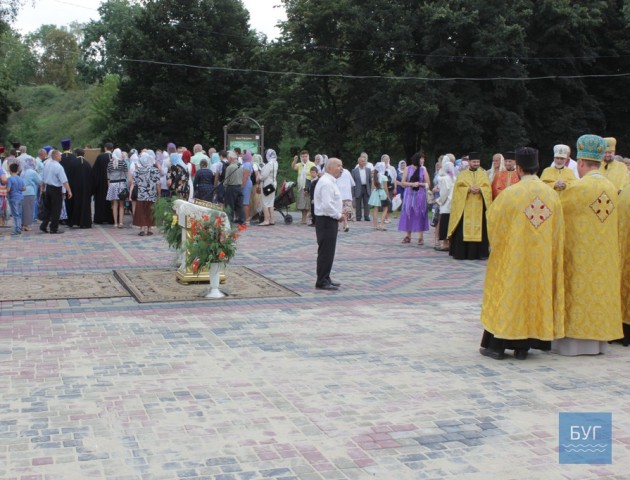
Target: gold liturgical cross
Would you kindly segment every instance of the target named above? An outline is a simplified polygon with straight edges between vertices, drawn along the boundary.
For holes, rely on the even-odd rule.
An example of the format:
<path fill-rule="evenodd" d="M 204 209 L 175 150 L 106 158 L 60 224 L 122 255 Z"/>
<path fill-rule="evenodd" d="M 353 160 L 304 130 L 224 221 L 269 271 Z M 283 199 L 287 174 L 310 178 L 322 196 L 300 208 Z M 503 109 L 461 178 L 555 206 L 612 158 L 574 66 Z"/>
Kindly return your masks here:
<path fill-rule="evenodd" d="M 590 207 L 602 223 L 608 218 L 613 211 L 615 207 L 612 201 L 605 192 L 601 192 L 603 193 L 590 205 Z"/>
<path fill-rule="evenodd" d="M 536 228 L 540 227 L 553 213 L 543 202 L 539 197 L 536 197 L 529 205 L 524 211 L 525 214 L 532 225 Z"/>

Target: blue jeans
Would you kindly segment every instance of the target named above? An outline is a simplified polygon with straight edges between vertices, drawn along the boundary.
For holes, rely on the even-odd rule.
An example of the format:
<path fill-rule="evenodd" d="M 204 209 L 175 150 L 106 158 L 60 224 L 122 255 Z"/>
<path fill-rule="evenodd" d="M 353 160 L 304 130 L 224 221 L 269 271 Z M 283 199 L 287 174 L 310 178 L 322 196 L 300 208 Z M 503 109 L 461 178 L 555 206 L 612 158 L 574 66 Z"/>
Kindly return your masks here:
<path fill-rule="evenodd" d="M 14 233 L 19 234 L 22 230 L 22 207 L 23 199 L 9 199 L 10 206 L 12 214 L 14 226 Z"/>

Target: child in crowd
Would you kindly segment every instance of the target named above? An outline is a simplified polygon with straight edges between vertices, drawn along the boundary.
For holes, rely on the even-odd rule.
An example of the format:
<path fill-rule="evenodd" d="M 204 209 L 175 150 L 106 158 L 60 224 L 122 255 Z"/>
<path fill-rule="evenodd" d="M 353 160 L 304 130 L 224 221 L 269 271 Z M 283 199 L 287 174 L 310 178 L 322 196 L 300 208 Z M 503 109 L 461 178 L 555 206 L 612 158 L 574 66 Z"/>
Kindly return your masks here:
<path fill-rule="evenodd" d="M 386 217 L 389 207 L 390 200 L 388 199 L 387 176 L 375 168 L 372 173 L 372 191 L 368 203 L 372 207 L 372 215 L 373 225 L 375 230 L 385 231 L 386 229 L 383 221 Z M 379 207 L 382 207 L 380 221 L 377 219 Z"/>
<path fill-rule="evenodd" d="M 22 233 L 22 205 L 24 196 L 23 193 L 26 189 L 22 179 L 18 174 L 19 165 L 16 163 L 12 163 L 9 168 L 12 176 L 7 179 L 7 194 L 13 219 L 14 226 L 14 230 L 11 235 L 18 235 Z"/>
<path fill-rule="evenodd" d="M 315 227 L 314 199 L 315 187 L 319 178 L 319 171 L 317 166 L 312 166 L 309 172 L 310 178 L 306 180 L 306 185 L 305 189 L 308 188 L 311 200 L 311 222 L 309 226 Z"/>

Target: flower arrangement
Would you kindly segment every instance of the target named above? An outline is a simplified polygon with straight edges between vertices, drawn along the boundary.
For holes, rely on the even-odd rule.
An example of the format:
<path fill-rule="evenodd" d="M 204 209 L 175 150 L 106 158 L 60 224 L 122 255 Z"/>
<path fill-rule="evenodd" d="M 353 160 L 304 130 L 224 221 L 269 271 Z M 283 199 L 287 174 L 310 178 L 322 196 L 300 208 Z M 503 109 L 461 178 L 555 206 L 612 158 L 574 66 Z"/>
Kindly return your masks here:
<path fill-rule="evenodd" d="M 246 230 L 247 226 L 241 225 L 230 228 L 227 225 L 227 219 L 226 214 L 218 211 L 215 215 L 204 215 L 199 219 L 190 219 L 192 239 L 187 245 L 189 266 L 191 266 L 194 273 L 198 273 L 199 269 L 208 268 L 213 263 L 227 263 L 235 256 L 237 248 L 236 243 L 242 231 Z"/>
<path fill-rule="evenodd" d="M 182 227 L 178 224 L 177 217 L 173 210 L 174 200 L 176 199 L 169 197 L 161 197 L 153 206 L 153 216 L 160 231 L 164 236 L 169 246 L 177 250 L 181 249 L 182 237 Z"/>

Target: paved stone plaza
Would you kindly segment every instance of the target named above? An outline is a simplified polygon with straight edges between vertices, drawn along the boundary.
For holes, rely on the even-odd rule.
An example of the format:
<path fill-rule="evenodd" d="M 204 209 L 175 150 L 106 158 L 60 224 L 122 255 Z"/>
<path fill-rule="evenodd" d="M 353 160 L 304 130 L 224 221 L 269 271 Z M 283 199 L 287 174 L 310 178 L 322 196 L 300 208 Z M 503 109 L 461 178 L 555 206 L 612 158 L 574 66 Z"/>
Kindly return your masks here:
<path fill-rule="evenodd" d="M 630 479 L 630 349 L 614 345 L 606 356 L 569 358 L 535 351 L 525 363 L 510 356 L 501 362 L 483 357 L 477 352 L 482 331 L 479 317 L 485 262 L 458 262 L 433 249 L 432 234 L 426 236 L 426 246 L 403 245 L 393 223 L 387 232 L 376 232 L 365 222 L 351 224 L 351 231 L 340 236 L 333 278 L 344 285 L 338 293 L 314 290 L 316 245 L 314 228 L 283 224 L 279 215 L 275 227 L 251 227 L 241 239 L 235 264 L 245 266 L 298 293 L 300 297 L 142 304 L 129 297 L 1 302 L 0 312 L 0 479 L 212 479 L 216 480 L 467 479 Z M 119 269 L 173 266 L 174 254 L 159 236 L 139 238 L 137 230 L 95 226 L 92 230 L 71 230 L 60 236 L 28 232 L 15 239 L 3 228 L 0 264 L 4 275 L 104 273 Z M 558 459 L 558 413 L 613 412 L 613 465 L 560 465 Z"/>

